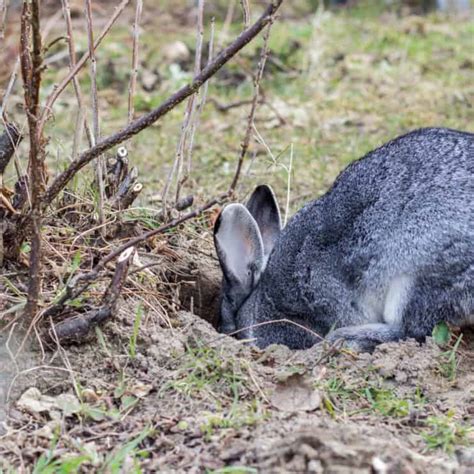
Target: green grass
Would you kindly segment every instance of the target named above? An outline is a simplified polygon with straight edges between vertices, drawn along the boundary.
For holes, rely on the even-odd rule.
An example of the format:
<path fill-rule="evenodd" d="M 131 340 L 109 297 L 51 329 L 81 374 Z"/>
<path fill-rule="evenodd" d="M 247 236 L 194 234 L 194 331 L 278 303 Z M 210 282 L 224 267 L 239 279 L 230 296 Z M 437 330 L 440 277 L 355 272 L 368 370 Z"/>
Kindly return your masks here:
<path fill-rule="evenodd" d="M 58 446 L 59 434 L 57 432 L 51 440 L 49 449 L 38 458 L 33 467 L 32 474 L 64 474 L 74 472 L 78 472 L 81 465 L 89 461 L 89 457 L 85 455 L 69 455 L 59 458 L 55 455 L 55 451 Z"/>
<path fill-rule="evenodd" d="M 318 384 L 324 393 L 323 404 L 326 410 L 334 417 L 339 415 L 350 416 L 364 412 L 371 413 L 375 412 L 384 417 L 392 417 L 397 418 L 409 416 L 411 410 L 423 407 L 427 402 L 422 392 L 419 388 L 415 389 L 409 397 L 402 398 L 397 394 L 396 390 L 381 379 L 374 376 L 366 379 L 359 379 L 353 382 L 348 382 L 342 377 L 333 376 L 323 384 Z"/>
<path fill-rule="evenodd" d="M 109 472 L 112 474 L 118 474 L 124 472 L 124 469 L 134 474 L 138 474 L 143 472 L 140 466 L 140 459 L 147 457 L 147 451 L 139 448 L 139 446 L 143 441 L 146 438 L 152 434 L 152 430 L 145 428 L 140 434 L 125 444 L 114 449 L 107 457 L 104 462 L 103 469 L 104 472 Z M 130 467 L 130 459 L 132 463 Z M 124 464 L 127 460 L 127 465 Z"/>
<path fill-rule="evenodd" d="M 210 470 L 206 471 L 206 474 L 258 474 L 258 470 L 254 468 L 250 467 L 240 466 L 229 466 L 227 467 L 226 467 L 214 470 Z"/>
<path fill-rule="evenodd" d="M 412 412 L 421 412 L 434 409 L 430 401 L 426 398 L 420 388 L 416 388 L 409 394 L 402 397 L 397 393 L 396 389 L 382 379 L 377 377 L 373 374 L 365 378 L 359 378 L 352 381 L 348 381 L 342 376 L 333 376 L 323 383 L 319 382 L 318 386 L 323 392 L 323 405 L 327 412 L 335 418 L 342 416 L 343 418 L 355 416 L 362 414 L 375 414 L 381 417 L 381 421 L 388 418 L 400 419 L 409 417 Z M 457 446 L 468 445 L 473 428 L 463 421 L 459 420 L 454 409 L 450 409 L 445 413 L 437 413 L 429 416 L 425 419 L 421 418 L 418 431 L 425 444 L 427 450 L 439 449 L 451 454 Z"/>
<path fill-rule="evenodd" d="M 179 393 L 191 400 L 196 398 L 205 399 L 212 409 L 202 413 L 198 427 L 203 435 L 205 440 L 210 441 L 213 435 L 220 430 L 232 428 L 238 429 L 244 426 L 251 426 L 263 420 L 268 416 L 268 412 L 263 406 L 259 397 L 254 395 L 250 377 L 246 370 L 247 365 L 219 350 L 203 346 L 189 347 L 184 356 L 179 361 L 179 365 L 172 380 L 167 382 L 160 391 L 160 397 L 170 397 L 170 391 Z M 179 425 L 182 430 L 188 430 L 188 424 L 184 421 Z"/>
<path fill-rule="evenodd" d="M 147 450 L 141 449 L 140 446 L 145 439 L 154 433 L 148 428 L 144 428 L 141 433 L 126 443 L 118 445 L 105 456 L 99 454 L 89 447 L 77 445 L 76 448 L 82 453 L 77 455 L 67 454 L 61 454 L 65 449 L 59 449 L 59 437 L 55 435 L 50 444 L 50 448 L 38 458 L 33 467 L 32 474 L 65 474 L 81 472 L 87 467 L 89 469 L 93 468 L 94 472 L 106 472 L 112 474 L 118 474 L 126 471 L 135 474 L 139 474 L 143 472 L 140 466 L 140 460 L 147 457 Z"/>
<path fill-rule="evenodd" d="M 140 328 L 140 324 L 143 316 L 143 308 L 141 302 L 137 306 L 133 325 L 133 329 L 132 333 L 130 337 L 129 346 L 129 350 L 128 348 L 130 358 L 133 359 L 136 357 L 137 349 L 137 341 L 139 333 Z"/>
<path fill-rule="evenodd" d="M 205 414 L 205 421 L 199 426 L 200 430 L 203 434 L 205 439 L 209 441 L 216 432 L 216 430 L 232 428 L 237 430 L 242 427 L 255 425 L 265 419 L 268 415 L 266 411 L 261 407 L 258 400 L 255 399 L 250 402 L 242 402 L 237 399 L 229 410 L 223 410 L 212 413 L 210 412 Z"/>
<path fill-rule="evenodd" d="M 239 396 L 245 382 L 245 378 L 242 374 L 242 369 L 238 361 L 222 355 L 219 350 L 204 346 L 189 347 L 181 361 L 176 377 L 163 388 L 164 391 L 172 389 L 188 396 L 205 393 L 216 398 L 215 393 L 225 393 L 235 399 Z"/>
<path fill-rule="evenodd" d="M 469 441 L 469 435 L 473 430 L 472 426 L 469 426 L 455 419 L 455 412 L 451 410 L 445 415 L 429 417 L 426 422 L 428 429 L 423 432 L 422 436 L 426 444 L 427 450 L 440 449 L 451 454 L 456 446 L 467 445 Z"/>
<path fill-rule="evenodd" d="M 448 349 L 440 354 L 438 359 L 439 365 L 439 372 L 451 382 L 455 382 L 456 380 L 458 364 L 459 363 L 458 356 L 458 352 L 459 346 L 462 340 L 463 335 L 461 333 L 455 340 L 451 346 L 448 346 Z"/>
<path fill-rule="evenodd" d="M 275 156 L 286 150 L 283 158 L 287 164 L 289 147 L 293 144 L 294 156 L 291 211 L 295 211 L 303 202 L 322 193 L 345 165 L 387 140 L 416 127 L 436 125 L 471 130 L 474 122 L 472 50 L 473 25 L 471 21 L 434 15 L 406 18 L 387 15 L 381 21 L 380 8 L 366 2 L 354 10 L 311 15 L 289 23 L 275 22 L 269 44 L 275 57 L 290 73 L 278 70 L 270 60 L 262 84 L 266 98 L 286 117 L 287 125 L 275 128 L 268 123 L 275 118 L 270 110 L 261 105 L 257 114 L 257 128 Z M 205 108 L 195 140 L 193 181 L 188 191 L 209 195 L 226 188 L 233 173 L 249 107 L 237 108 L 226 114 L 218 113 L 209 102 Z M 185 106 L 179 106 L 157 124 L 129 142 L 130 160 L 138 167 L 145 187 L 141 202 L 147 207 L 147 196 L 160 192 L 174 155 Z M 110 38 L 101 46 L 98 61 L 103 135 L 110 133 L 124 125 L 126 114 L 126 91 L 129 68 L 128 29 L 120 27 L 112 30 Z M 191 77 L 190 66 L 183 70 L 165 63 L 161 51 L 166 44 L 178 39 L 194 48 L 195 33 L 192 28 L 157 37 L 152 27 L 144 30 L 140 56 L 149 70 L 158 69 L 161 79 L 159 87 L 154 92 L 147 92 L 138 87 L 136 98 L 137 112 L 142 113 L 156 106 Z M 287 174 L 283 168 L 271 166 L 268 154 L 261 147 L 251 171 L 243 182 L 242 194 L 256 183 L 265 181 L 274 186 L 278 195 L 283 197 L 286 192 Z M 49 129 L 54 134 L 49 149 L 49 155 L 67 157 L 72 137 L 70 130 L 74 107 L 60 103 Z M 211 80 L 208 96 L 224 104 L 247 99 L 252 95 L 251 83 L 246 81 L 224 87 L 219 76 Z M 240 58 L 247 68 L 255 68 L 262 39 L 258 39 L 241 53 Z M 52 69 L 45 76 L 52 83 L 65 72 Z M 241 64 L 233 61 L 225 68 L 227 72 L 241 71 Z M 85 70 L 80 81 L 87 92 L 88 78 Z M 89 178 L 81 177 L 77 186 L 82 187 Z M 236 34 L 242 27 L 237 22 L 232 28 Z M 218 32 L 223 18 L 218 17 L 216 27 Z"/>

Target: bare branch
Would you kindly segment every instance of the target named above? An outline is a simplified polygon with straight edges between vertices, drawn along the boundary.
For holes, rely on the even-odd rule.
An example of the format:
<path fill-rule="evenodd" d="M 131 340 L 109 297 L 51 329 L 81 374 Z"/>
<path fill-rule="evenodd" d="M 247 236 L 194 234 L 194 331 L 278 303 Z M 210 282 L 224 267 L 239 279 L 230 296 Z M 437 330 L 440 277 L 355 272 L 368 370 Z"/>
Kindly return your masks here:
<path fill-rule="evenodd" d="M 38 126 L 38 133 L 41 134 L 44 128 L 45 124 L 51 113 L 54 103 L 69 83 L 78 73 L 86 63 L 90 56 L 89 57 L 89 52 L 84 54 L 75 66 L 54 90 L 48 98 L 44 107 Z M 130 1 L 131 0 L 123 0 L 116 8 L 114 13 L 96 39 L 94 45 L 94 50 L 96 50 L 113 25 Z"/>
<path fill-rule="evenodd" d="M 214 46 L 215 24 L 215 19 L 214 16 L 211 20 L 211 29 L 209 42 L 208 49 L 208 60 L 207 65 L 211 64 L 213 59 L 214 51 Z M 199 116 L 201 114 L 207 99 L 207 95 L 209 83 L 207 80 L 203 88 L 203 92 L 200 104 L 199 105 Z"/>
<path fill-rule="evenodd" d="M 188 178 L 191 166 L 191 155 L 188 156 L 187 167 L 184 175 L 181 179 L 184 165 L 186 143 L 190 142 L 190 134 L 194 132 L 193 125 L 195 118 L 196 106 L 198 91 L 188 99 L 180 134 L 178 141 L 174 162 L 169 174 L 164 188 L 162 200 L 163 214 L 167 215 L 167 196 L 174 176 L 176 183 L 175 205 L 179 199 L 181 188 Z M 198 76 L 201 70 L 201 66 L 202 46 L 204 30 L 203 24 L 204 0 L 199 0 L 198 5 L 196 23 L 197 27 L 196 36 L 195 63 L 194 70 L 194 77 Z"/>
<path fill-rule="evenodd" d="M 86 121 L 84 110 L 78 105 L 78 109 L 74 129 L 74 133 L 72 146 L 71 157 L 73 160 L 77 158 L 84 128 Z M 92 135 L 89 128 L 89 133 L 86 133 L 89 141 L 92 141 Z"/>
<path fill-rule="evenodd" d="M 184 118 L 181 126 L 181 130 L 176 150 L 174 161 L 171 169 L 166 180 L 162 196 L 162 203 L 163 213 L 166 217 L 167 211 L 167 201 L 168 195 L 174 176 L 176 176 L 177 186 L 179 190 L 179 183 L 181 172 L 184 149 L 187 132 L 191 120 L 191 116 L 196 95 L 192 94 L 186 106 Z"/>
<path fill-rule="evenodd" d="M 199 75 L 189 84 L 179 90 L 159 106 L 131 123 L 126 128 L 102 140 L 93 147 L 79 155 L 66 170 L 57 176 L 46 191 L 43 198 L 43 205 L 49 205 L 79 170 L 98 156 L 114 146 L 128 139 L 154 123 L 199 89 L 202 85 L 220 69 L 239 51 L 248 43 L 258 35 L 263 28 L 273 21 L 273 16 L 284 0 L 273 0 L 259 19 L 251 26 L 240 34 L 229 46 L 219 53 L 213 61 L 203 69 Z"/>
<path fill-rule="evenodd" d="M 228 35 L 229 29 L 232 23 L 236 2 L 236 0 L 230 0 L 228 6 L 226 15 L 221 32 L 220 32 L 217 44 L 217 49 L 221 49 L 222 45 L 226 40 Z"/>
<path fill-rule="evenodd" d="M 70 64 L 70 70 L 73 70 L 76 63 L 76 57 L 75 46 L 70 9 L 69 0 L 62 0 L 63 17 L 65 18 L 68 37 L 68 48 Z M 83 123 L 88 141 L 89 146 L 93 146 L 93 140 L 92 133 L 88 124 L 84 108 L 82 94 L 77 76 L 74 76 L 72 79 L 79 110 L 79 115 Z M 79 144 L 77 139 L 81 136 L 75 133 L 75 145 Z M 75 146 L 73 146 L 73 151 L 72 156 L 75 157 L 76 153 L 74 152 Z"/>
<path fill-rule="evenodd" d="M 139 25 L 141 17 L 143 5 L 143 0 L 136 0 L 136 9 L 133 30 L 132 62 L 132 68 L 130 78 L 129 88 L 128 105 L 128 124 L 133 120 L 134 110 L 134 98 L 136 87 L 137 78 L 138 70 L 138 61 L 139 39 L 140 30 Z"/>
<path fill-rule="evenodd" d="M 195 77 L 198 76 L 201 71 L 202 49 L 204 34 L 204 24 L 203 26 L 204 8 L 205 0 L 199 0 L 198 5 L 196 40 L 195 62 L 194 73 Z M 189 125 L 187 132 L 188 151 L 187 155 L 187 166 L 186 173 L 183 179 L 183 183 L 187 180 L 191 170 L 192 146 L 195 131 L 197 124 L 197 119 L 196 112 L 198 95 L 200 91 L 198 91 L 194 94 L 191 106 Z M 176 201 L 178 201 L 181 184 L 178 181 L 178 188 L 176 196 Z M 204 88 L 208 85 L 208 81 L 206 81 Z"/>
<path fill-rule="evenodd" d="M 272 22 L 271 20 L 264 35 L 264 44 L 263 44 L 257 70 L 254 76 L 254 93 L 250 111 L 248 116 L 246 132 L 241 146 L 241 150 L 235 173 L 228 191 L 231 196 L 234 193 L 239 179 L 243 163 L 249 147 L 257 105 L 259 100 L 260 82 L 262 78 L 268 52 L 268 41 L 273 20 Z"/>
<path fill-rule="evenodd" d="M 31 203 L 31 211 L 28 219 L 31 231 L 31 248 L 29 264 L 29 273 L 28 294 L 25 309 L 25 315 L 28 320 L 32 320 L 37 312 L 41 281 L 42 252 L 41 245 L 41 195 L 46 180 L 44 164 L 44 145 L 42 135 L 38 133 L 38 111 L 42 61 L 39 4 L 39 0 L 31 0 L 31 2 L 24 2 L 21 23 L 20 53 L 22 74 L 24 87 L 24 99 L 29 129 L 30 145 L 28 169 Z"/>
<path fill-rule="evenodd" d="M 0 136 L 0 188 L 2 184 L 1 180 L 2 176 L 14 153 L 16 148 L 19 144 L 23 137 L 18 128 L 16 124 L 12 122 L 7 122 L 5 125 L 5 130 Z"/>
<path fill-rule="evenodd" d="M 0 115 L 2 118 L 5 114 L 7 109 L 7 102 L 15 83 L 20 63 L 20 56 L 18 56 L 16 61 L 6 90 L 3 96 L 2 103 L 0 107 Z M 50 17 L 43 31 L 43 40 L 47 37 L 50 32 L 52 28 L 57 22 L 60 11 Z M 0 0 L 1 1 L 5 0 Z"/>
<path fill-rule="evenodd" d="M 250 10 L 249 1 L 247 0 L 240 0 L 243 12 L 243 21 L 246 28 L 247 28 L 250 23 Z"/>
<path fill-rule="evenodd" d="M 199 122 L 202 111 L 206 102 L 209 83 L 209 81 L 206 81 L 202 89 L 202 96 L 199 105 L 194 104 L 195 109 L 193 114 L 191 118 L 191 124 L 189 134 L 187 150 L 187 158 L 188 166 L 187 173 L 189 174 L 191 171 L 192 155 L 194 144 L 194 139 L 196 131 L 199 125 Z M 213 48 L 215 24 L 215 20 L 216 19 L 212 18 L 211 23 L 211 28 L 209 44 L 208 49 L 208 60 L 207 65 L 211 64 L 213 57 Z M 176 202 L 179 198 L 179 193 L 177 193 L 177 197 Z"/>
<path fill-rule="evenodd" d="M 85 8 L 87 32 L 89 57 L 90 57 L 91 98 L 92 108 L 93 136 L 92 147 L 96 144 L 100 136 L 99 109 L 97 87 L 97 65 L 94 48 L 91 0 L 85 0 Z M 96 180 L 98 191 L 98 197 L 97 208 L 99 220 L 101 227 L 101 233 L 105 234 L 105 221 L 104 206 L 105 200 L 104 177 L 104 164 L 103 155 L 98 155 L 96 163 Z"/>
<path fill-rule="evenodd" d="M 7 12 L 8 4 L 8 0 L 0 0 L 0 40 L 4 41 L 5 31 L 5 27 Z"/>
<path fill-rule="evenodd" d="M 20 57 L 18 57 L 13 68 L 8 85 L 3 95 L 1 107 L 0 105 L 0 117 L 4 118 L 2 117 L 6 114 L 8 100 L 15 83 L 18 72 L 18 70 L 20 63 Z"/>
<path fill-rule="evenodd" d="M 182 179 L 179 179 L 180 171 L 178 170 L 176 195 L 175 200 L 175 207 L 178 208 L 177 204 L 180 199 L 181 186 L 186 182 L 191 172 L 192 159 L 192 155 L 194 144 L 194 137 L 199 124 L 199 119 L 206 101 L 209 83 L 209 79 L 205 83 L 202 89 L 202 96 L 198 106 L 197 104 L 198 94 L 193 95 L 190 100 L 188 120 L 184 128 L 183 139 L 180 143 L 179 155 L 181 158 L 181 167 L 186 155 L 187 168 L 186 172 Z M 195 62 L 195 72 L 196 76 L 200 72 L 202 51 L 203 31 L 204 33 L 203 22 L 203 13 L 204 1 L 199 3 L 197 25 L 197 42 Z M 208 51 L 208 60 L 207 65 L 211 64 L 213 57 L 213 48 L 215 24 L 215 18 L 211 19 L 211 30 Z"/>
<path fill-rule="evenodd" d="M 54 326 L 54 331 L 59 341 L 68 342 L 72 341 L 77 342 L 84 338 L 94 326 L 102 323 L 116 313 L 118 301 L 124 284 L 127 277 L 129 268 L 135 251 L 133 248 L 129 248 L 121 253 L 118 259 L 113 277 L 102 299 L 101 305 L 99 309 L 91 310 L 85 313 L 73 316 L 62 321 Z"/>
<path fill-rule="evenodd" d="M 94 144 L 97 143 L 100 136 L 99 113 L 97 89 L 97 64 L 95 54 L 93 32 L 91 4 L 91 0 L 85 0 L 85 10 L 88 45 L 88 50 L 90 61 L 91 96 L 93 129 Z"/>

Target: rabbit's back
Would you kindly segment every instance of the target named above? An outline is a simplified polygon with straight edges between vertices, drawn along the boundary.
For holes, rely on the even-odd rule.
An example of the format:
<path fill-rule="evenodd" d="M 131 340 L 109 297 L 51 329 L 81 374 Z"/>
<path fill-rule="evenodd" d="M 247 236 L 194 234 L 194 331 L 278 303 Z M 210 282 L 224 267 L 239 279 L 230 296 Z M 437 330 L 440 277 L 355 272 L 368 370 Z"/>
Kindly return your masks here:
<path fill-rule="evenodd" d="M 294 216 L 283 231 L 271 256 L 262 281 L 272 294 L 275 305 L 296 313 L 303 311 L 315 301 L 322 307 L 334 309 L 335 305 L 352 321 L 357 311 L 351 308 L 358 304 L 374 305 L 374 313 L 387 303 L 390 291 L 399 292 L 416 284 L 415 279 L 430 278 L 432 286 L 457 288 L 474 293 L 474 213 L 472 205 L 474 198 L 474 134 L 445 129 L 421 129 L 398 138 L 375 150 L 346 168 L 339 176 L 330 190 L 321 198 L 307 205 Z M 289 280 L 293 283 L 291 292 L 287 290 Z M 348 298 L 347 291 L 353 291 L 356 295 Z"/>

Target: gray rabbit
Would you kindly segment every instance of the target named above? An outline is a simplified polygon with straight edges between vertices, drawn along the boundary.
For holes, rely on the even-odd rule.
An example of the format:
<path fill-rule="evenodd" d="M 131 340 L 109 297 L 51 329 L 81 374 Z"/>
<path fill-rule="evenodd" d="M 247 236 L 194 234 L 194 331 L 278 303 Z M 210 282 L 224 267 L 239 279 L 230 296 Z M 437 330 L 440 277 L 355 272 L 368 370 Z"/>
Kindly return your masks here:
<path fill-rule="evenodd" d="M 282 230 L 279 208 L 271 189 L 264 185 L 257 187 L 246 206 L 235 203 L 227 205 L 220 214 L 214 229 L 215 248 L 224 274 L 221 300 L 220 331 L 251 339 L 260 347 L 279 342 L 297 350 L 307 348 L 325 337 L 331 342 L 341 338 L 357 350 L 370 351 L 379 343 L 409 338 L 423 341 L 437 323 L 445 321 L 458 326 L 474 325 L 474 134 L 442 128 L 419 129 L 395 139 L 349 165 L 339 176 L 325 196 L 309 203 L 293 216 Z"/>

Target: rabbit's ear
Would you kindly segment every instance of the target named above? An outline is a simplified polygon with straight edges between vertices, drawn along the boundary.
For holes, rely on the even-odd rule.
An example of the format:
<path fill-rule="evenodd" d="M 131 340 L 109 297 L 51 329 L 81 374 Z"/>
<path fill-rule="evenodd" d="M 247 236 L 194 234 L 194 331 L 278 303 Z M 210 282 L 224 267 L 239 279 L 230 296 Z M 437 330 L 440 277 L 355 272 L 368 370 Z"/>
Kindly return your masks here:
<path fill-rule="evenodd" d="M 271 188 L 266 185 L 260 185 L 255 188 L 246 206 L 250 213 L 258 224 L 264 247 L 264 253 L 266 257 L 270 254 L 281 231 L 282 226 L 280 212 L 276 198 Z"/>
<path fill-rule="evenodd" d="M 242 204 L 230 204 L 224 208 L 215 224 L 214 231 L 214 240 L 217 253 L 224 275 L 231 285 L 236 285 L 242 291 L 250 292 L 257 282 L 263 266 L 263 242 L 256 222 L 247 209 Z"/>

